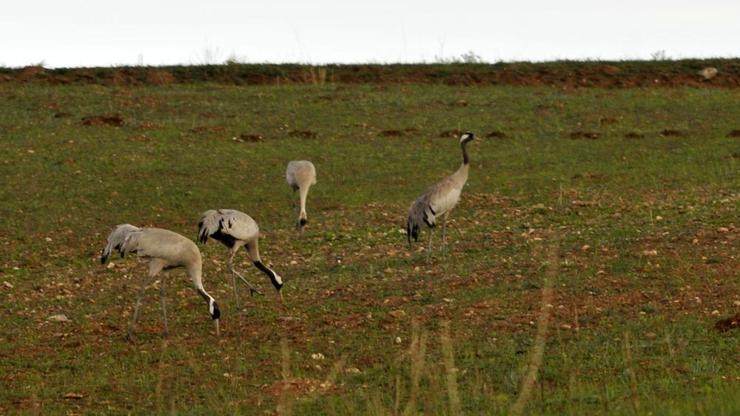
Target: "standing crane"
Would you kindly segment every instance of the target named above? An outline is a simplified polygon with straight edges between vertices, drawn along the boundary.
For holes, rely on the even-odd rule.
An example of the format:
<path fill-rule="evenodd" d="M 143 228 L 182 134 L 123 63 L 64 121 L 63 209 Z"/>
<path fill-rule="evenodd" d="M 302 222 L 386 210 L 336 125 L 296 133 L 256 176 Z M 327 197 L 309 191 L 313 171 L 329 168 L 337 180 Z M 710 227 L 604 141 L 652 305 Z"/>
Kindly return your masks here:
<path fill-rule="evenodd" d="M 436 221 L 441 215 L 443 245 L 447 244 L 445 231 L 447 218 L 460 199 L 461 192 L 467 180 L 470 166 L 466 145 L 476 137 L 472 132 L 464 132 L 460 138 L 460 144 L 463 158 L 461 166 L 452 174 L 431 187 L 427 191 L 417 198 L 410 208 L 407 223 L 407 234 L 409 245 L 412 238 L 418 242 L 419 231 L 424 223 L 429 227 L 429 244 L 427 256 L 431 255 L 433 230 L 436 225 Z"/>
<path fill-rule="evenodd" d="M 198 238 L 201 243 L 206 243 L 209 237 L 222 243 L 230 250 L 227 263 L 232 276 L 233 290 L 238 309 L 239 301 L 236 283 L 237 276 L 250 288 L 250 294 L 260 293 L 253 284 L 248 281 L 239 273 L 235 270 L 233 262 L 235 255 L 241 247 L 246 246 L 247 252 L 255 267 L 267 275 L 277 292 L 282 303 L 283 299 L 281 290 L 283 286 L 283 280 L 277 273 L 263 264 L 260 257 L 258 244 L 259 236 L 259 228 L 256 222 L 248 215 L 237 210 L 229 209 L 220 209 L 216 210 L 209 210 L 203 213 L 198 224 L 199 229 Z"/>
<path fill-rule="evenodd" d="M 107 244 L 101 255 L 101 264 L 106 264 L 113 250 L 118 251 L 122 257 L 129 253 L 134 253 L 138 256 L 148 261 L 148 276 L 144 280 L 137 296 L 133 316 L 128 329 L 128 339 L 134 340 L 134 328 L 138 318 L 143 296 L 145 290 L 155 279 L 161 271 L 181 267 L 185 268 L 197 292 L 208 303 L 209 313 L 214 323 L 217 336 L 220 332 L 219 328 L 220 310 L 215 300 L 204 288 L 202 282 L 202 259 L 199 249 L 192 241 L 181 235 L 168 230 L 157 228 L 141 228 L 128 224 L 121 224 L 116 227 L 107 238 Z M 165 298 L 165 279 L 163 275 L 160 279 L 160 297 L 165 336 L 169 334 Z"/>
<path fill-rule="evenodd" d="M 306 205 L 306 200 L 309 189 L 312 185 L 316 184 L 316 171 L 312 162 L 304 160 L 298 161 L 290 161 L 287 166 L 286 173 L 287 182 L 294 192 L 299 190 L 300 199 L 299 216 L 297 226 L 301 235 L 307 222 Z"/>

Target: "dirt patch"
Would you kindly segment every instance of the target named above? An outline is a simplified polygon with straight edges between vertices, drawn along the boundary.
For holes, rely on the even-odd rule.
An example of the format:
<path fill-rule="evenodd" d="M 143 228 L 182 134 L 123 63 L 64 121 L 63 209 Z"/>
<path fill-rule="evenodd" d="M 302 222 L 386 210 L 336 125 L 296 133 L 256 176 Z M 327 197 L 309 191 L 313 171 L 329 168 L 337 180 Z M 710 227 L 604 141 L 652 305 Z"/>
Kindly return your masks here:
<path fill-rule="evenodd" d="M 439 133 L 439 137 L 448 138 L 459 138 L 463 133 L 463 131 L 458 129 L 452 129 L 454 130 L 449 130 L 443 131 Z"/>
<path fill-rule="evenodd" d="M 288 393 L 292 395 L 304 395 L 313 393 L 322 394 L 338 390 L 337 386 L 328 381 L 323 381 L 315 379 L 301 378 L 291 378 L 279 382 L 264 386 L 262 391 L 274 396 L 279 396 L 285 393 Z"/>
<path fill-rule="evenodd" d="M 126 71 L 120 70 L 115 70 L 112 74 L 110 81 L 111 84 L 117 86 L 131 86 L 136 84 L 136 79 Z"/>
<path fill-rule="evenodd" d="M 667 137 L 679 137 L 684 135 L 684 133 L 678 130 L 672 129 L 665 129 L 660 132 L 660 136 Z"/>
<path fill-rule="evenodd" d="M 493 131 L 485 135 L 486 138 L 505 138 L 507 137 L 506 134 L 500 131 Z"/>
<path fill-rule="evenodd" d="M 81 124 L 84 126 L 102 126 L 106 125 L 111 126 L 120 127 L 124 125 L 124 121 L 122 117 L 116 113 L 112 115 L 100 115 L 83 117 L 81 120 Z"/>
<path fill-rule="evenodd" d="M 225 131 L 225 128 L 222 126 L 199 126 L 191 129 L 189 131 L 193 133 L 219 133 Z"/>
<path fill-rule="evenodd" d="M 259 134 L 249 133 L 243 133 L 238 136 L 241 141 L 248 142 L 260 142 L 264 140 L 263 136 Z"/>
<path fill-rule="evenodd" d="M 158 124 L 153 122 L 145 121 L 140 123 L 139 128 L 147 130 L 156 129 L 160 128 L 162 127 Z"/>
<path fill-rule="evenodd" d="M 21 69 L 19 75 L 19 79 L 24 80 L 28 80 L 33 78 L 37 78 L 46 74 L 46 69 L 40 66 L 31 66 Z"/>
<path fill-rule="evenodd" d="M 307 139 L 313 139 L 317 138 L 317 133 L 309 130 L 292 130 L 287 133 L 291 137 L 295 137 Z"/>
<path fill-rule="evenodd" d="M 735 129 L 731 131 L 727 134 L 728 139 L 729 138 L 735 138 L 740 137 L 740 129 Z"/>
<path fill-rule="evenodd" d="M 644 134 L 635 132 L 629 132 L 625 134 L 624 137 L 628 139 L 640 139 L 645 137 Z"/>
<path fill-rule="evenodd" d="M 177 80 L 170 72 L 163 70 L 152 70 L 147 73 L 146 82 L 151 85 L 168 85 L 173 83 Z"/>
<path fill-rule="evenodd" d="M 602 117 L 601 119 L 600 117 L 599 123 L 602 125 L 607 125 L 619 123 L 621 119 L 617 117 Z"/>
<path fill-rule="evenodd" d="M 736 313 L 734 316 L 730 317 L 720 320 L 715 323 L 715 328 L 721 332 L 725 332 L 740 327 L 740 313 Z"/>
<path fill-rule="evenodd" d="M 143 134 L 136 134 L 138 135 L 133 135 L 128 137 L 129 142 L 130 141 L 137 142 L 150 142 L 151 140 L 147 135 Z"/>
<path fill-rule="evenodd" d="M 570 133 L 569 137 L 572 139 L 586 139 L 595 140 L 599 138 L 600 137 L 600 133 L 587 131 L 575 131 Z"/>

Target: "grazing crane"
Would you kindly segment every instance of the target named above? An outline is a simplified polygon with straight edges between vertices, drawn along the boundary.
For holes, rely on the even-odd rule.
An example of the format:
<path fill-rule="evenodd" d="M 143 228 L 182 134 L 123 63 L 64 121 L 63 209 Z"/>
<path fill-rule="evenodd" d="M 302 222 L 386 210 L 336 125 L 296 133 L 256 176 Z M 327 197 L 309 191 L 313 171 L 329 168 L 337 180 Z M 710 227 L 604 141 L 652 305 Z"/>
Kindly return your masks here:
<path fill-rule="evenodd" d="M 286 175 L 287 182 L 294 192 L 298 189 L 300 196 L 300 206 L 299 217 L 297 227 L 302 235 L 303 229 L 307 222 L 306 205 L 306 200 L 309 189 L 312 185 L 316 184 L 316 171 L 312 162 L 304 160 L 299 161 L 292 161 L 287 164 Z"/>
<path fill-rule="evenodd" d="M 421 226 L 425 224 L 430 228 L 429 235 L 429 246 L 427 256 L 431 255 L 432 245 L 432 234 L 438 217 L 442 216 L 442 230 L 443 246 L 446 242 L 445 231 L 447 218 L 460 199 L 461 192 L 468 178 L 470 164 L 466 146 L 471 141 L 475 139 L 475 135 L 470 132 L 464 132 L 459 139 L 463 158 L 462 164 L 457 171 L 431 187 L 423 194 L 417 198 L 410 208 L 407 223 L 407 236 L 410 245 L 412 237 L 417 242 Z"/>
<path fill-rule="evenodd" d="M 118 251 L 122 257 L 129 253 L 135 253 L 140 257 L 148 261 L 149 270 L 136 299 L 133 317 L 128 329 L 128 339 L 133 340 L 133 331 L 137 320 L 145 289 L 152 283 L 162 270 L 184 267 L 193 283 L 197 292 L 208 304 L 209 312 L 214 323 L 217 337 L 220 333 L 219 328 L 220 310 L 214 298 L 204 290 L 202 282 L 202 260 L 200 252 L 195 243 L 183 236 L 172 231 L 156 228 L 141 228 L 128 224 L 117 225 L 108 237 L 106 246 L 103 250 L 101 256 L 101 264 L 106 264 L 113 250 Z M 169 334 L 165 300 L 165 280 L 163 276 L 160 280 L 160 297 L 165 336 Z"/>
<path fill-rule="evenodd" d="M 261 293 L 234 268 L 233 261 L 237 252 L 242 246 L 246 246 L 248 254 L 254 265 L 268 277 L 278 293 L 281 303 L 283 302 L 282 292 L 283 280 L 278 274 L 263 264 L 260 257 L 258 244 L 259 236 L 259 228 L 256 222 L 248 215 L 237 210 L 229 209 L 219 209 L 217 210 L 209 210 L 203 213 L 198 224 L 199 230 L 198 238 L 201 243 L 206 243 L 209 237 L 220 242 L 230 249 L 228 260 L 228 267 L 232 274 L 232 279 L 234 294 L 238 309 L 239 303 L 236 282 L 237 275 L 250 289 L 250 294 Z"/>

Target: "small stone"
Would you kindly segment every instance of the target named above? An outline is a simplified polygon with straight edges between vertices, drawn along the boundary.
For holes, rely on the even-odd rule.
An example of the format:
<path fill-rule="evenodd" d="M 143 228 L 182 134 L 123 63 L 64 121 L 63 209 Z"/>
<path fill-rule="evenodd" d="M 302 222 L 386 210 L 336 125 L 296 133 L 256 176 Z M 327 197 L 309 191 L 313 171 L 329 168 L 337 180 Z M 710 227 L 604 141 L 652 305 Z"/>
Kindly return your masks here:
<path fill-rule="evenodd" d="M 12 289 L 14 287 L 11 283 L 7 281 L 3 281 L 3 285 L 8 288 Z"/>
<path fill-rule="evenodd" d="M 310 355 L 313 360 L 324 360 L 325 358 L 325 356 L 321 353 L 315 353 Z"/>
<path fill-rule="evenodd" d="M 649 250 L 643 250 L 642 255 L 645 256 L 657 256 L 658 254 L 657 250 L 653 249 Z"/>
<path fill-rule="evenodd" d="M 721 313 L 717 310 L 713 310 L 711 313 L 711 315 L 715 316 L 719 316 L 720 314 Z"/>
<path fill-rule="evenodd" d="M 590 245 L 586 244 L 587 245 L 583 245 L 581 248 L 582 251 L 586 251 L 590 249 L 591 247 Z"/>
<path fill-rule="evenodd" d="M 406 312 L 403 310 L 399 310 L 396 310 L 389 312 L 389 315 L 396 319 L 400 319 L 406 316 Z"/>
<path fill-rule="evenodd" d="M 52 239 L 49 237 L 45 237 L 45 241 L 48 242 L 52 242 Z"/>
<path fill-rule="evenodd" d="M 562 324 L 560 327 L 561 329 L 568 330 L 572 328 L 572 326 L 568 324 Z"/>
<path fill-rule="evenodd" d="M 401 344 L 402 342 L 402 341 L 401 337 L 398 337 L 398 335 L 395 339 L 395 343 L 397 344 Z"/>
<path fill-rule="evenodd" d="M 58 315 L 53 315 L 47 318 L 48 321 L 55 322 L 71 322 L 71 320 L 63 314 L 56 314 Z"/>
<path fill-rule="evenodd" d="M 718 227 L 717 230 L 717 232 L 721 233 L 725 233 L 729 232 L 729 228 L 727 227 Z"/>

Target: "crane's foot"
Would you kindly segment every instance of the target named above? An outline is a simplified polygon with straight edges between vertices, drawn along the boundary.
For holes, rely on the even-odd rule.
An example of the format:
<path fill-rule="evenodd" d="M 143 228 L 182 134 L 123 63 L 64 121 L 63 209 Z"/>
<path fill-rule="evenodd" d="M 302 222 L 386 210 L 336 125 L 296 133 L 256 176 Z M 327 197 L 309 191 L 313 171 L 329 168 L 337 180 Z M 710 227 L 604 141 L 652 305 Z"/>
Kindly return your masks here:
<path fill-rule="evenodd" d="M 135 343 L 136 341 L 136 337 L 131 329 L 130 329 L 127 331 L 126 340 L 131 343 Z"/>
<path fill-rule="evenodd" d="M 255 294 L 262 295 L 264 295 L 261 292 L 254 288 L 250 288 L 250 296 L 254 296 Z"/>

